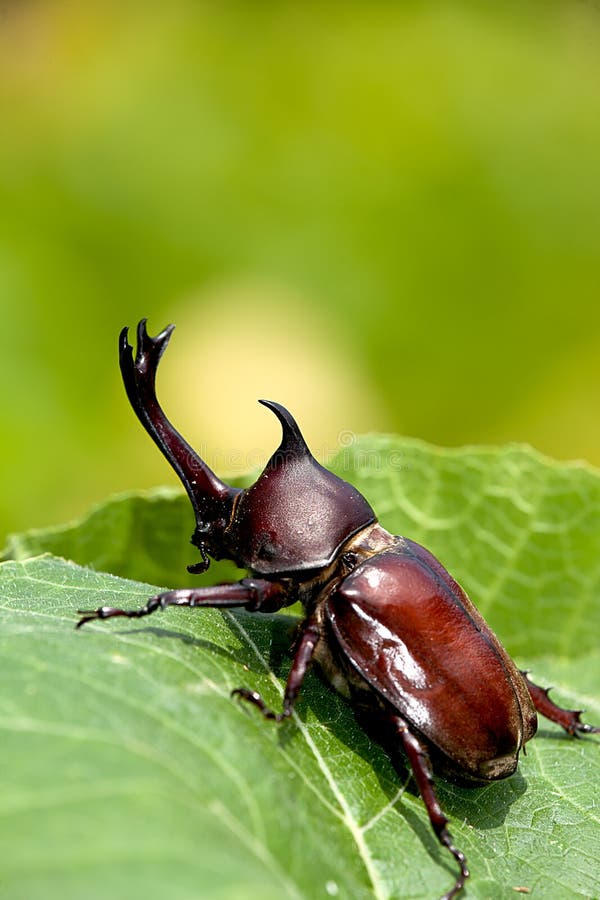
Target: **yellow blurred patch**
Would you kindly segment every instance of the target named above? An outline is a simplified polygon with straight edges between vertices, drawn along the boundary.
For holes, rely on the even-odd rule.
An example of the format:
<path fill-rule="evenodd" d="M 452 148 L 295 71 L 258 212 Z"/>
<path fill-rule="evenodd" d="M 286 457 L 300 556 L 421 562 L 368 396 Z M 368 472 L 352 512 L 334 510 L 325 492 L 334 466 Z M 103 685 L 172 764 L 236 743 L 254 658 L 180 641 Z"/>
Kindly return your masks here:
<path fill-rule="evenodd" d="M 172 313 L 177 326 L 160 372 L 158 388 L 162 403 L 174 423 L 210 465 L 222 473 L 245 471 L 263 465 L 278 445 L 281 431 L 276 420 L 257 404 L 257 399 L 274 399 L 286 405 L 297 419 L 315 456 L 324 462 L 339 449 L 340 439 L 347 444 L 349 432 L 380 428 L 383 417 L 375 387 L 361 363 L 360 349 L 334 320 L 302 296 L 284 288 L 240 283 L 219 287 L 183 301 Z M 154 333 L 168 323 L 149 323 L 149 330 Z"/>

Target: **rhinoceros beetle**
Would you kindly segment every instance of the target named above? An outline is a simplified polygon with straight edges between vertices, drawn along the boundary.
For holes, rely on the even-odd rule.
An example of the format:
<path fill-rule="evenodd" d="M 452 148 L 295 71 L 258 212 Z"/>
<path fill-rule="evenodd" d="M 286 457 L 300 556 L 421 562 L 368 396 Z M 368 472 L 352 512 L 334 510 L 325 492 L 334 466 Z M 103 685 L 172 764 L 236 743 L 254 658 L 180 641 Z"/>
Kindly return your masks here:
<path fill-rule="evenodd" d="M 232 560 L 251 574 L 234 584 L 168 591 L 153 597 L 137 611 L 106 607 L 81 612 L 77 628 L 92 620 L 119 617 L 139 618 L 170 606 L 241 608 L 251 611 L 272 613 L 299 601 L 305 609 L 280 712 L 271 711 L 257 692 L 243 687 L 232 692 L 257 707 L 265 718 L 281 721 L 291 714 L 310 663 L 316 659 L 335 688 L 350 699 L 357 713 L 381 730 L 387 742 L 404 749 L 438 841 L 453 855 L 460 871 L 443 900 L 450 900 L 461 891 L 469 874 L 464 854 L 455 845 L 433 787 L 432 767 L 465 783 L 479 784 L 510 776 L 516 770 L 519 753 L 537 729 L 536 710 L 574 736 L 600 731 L 580 721 L 580 711 L 560 708 L 516 666 L 463 590 L 432 554 L 408 538 L 391 535 L 380 525 L 370 504 L 356 489 L 320 465 L 312 455 L 292 415 L 279 402 L 259 401 L 276 415 L 282 427 L 282 442 L 255 483 L 247 489 L 232 488 L 218 478 L 172 426 L 158 403 L 155 390 L 156 371 L 173 329 L 171 325 L 154 338 L 148 336 L 145 319 L 138 325 L 136 358 L 124 328 L 119 341 L 121 371 L 128 397 L 136 415 L 180 477 L 194 509 L 196 525 L 192 540 L 202 559 L 187 569 L 196 574 L 208 569 L 210 558 Z"/>

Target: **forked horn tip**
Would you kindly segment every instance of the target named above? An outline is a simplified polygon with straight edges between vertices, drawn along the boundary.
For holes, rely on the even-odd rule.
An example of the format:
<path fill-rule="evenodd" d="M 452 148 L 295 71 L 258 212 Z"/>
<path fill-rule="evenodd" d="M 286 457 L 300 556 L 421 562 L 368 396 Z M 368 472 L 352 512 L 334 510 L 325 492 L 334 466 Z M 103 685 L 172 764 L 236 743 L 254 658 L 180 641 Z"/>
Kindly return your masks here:
<path fill-rule="evenodd" d="M 147 331 L 147 317 L 143 317 L 139 322 L 137 326 L 137 332 L 138 344 L 141 345 L 148 343 L 155 345 L 162 344 L 166 345 L 176 325 L 171 324 L 164 328 L 159 334 L 154 337 L 150 336 Z"/>
<path fill-rule="evenodd" d="M 121 350 L 125 350 L 130 346 L 128 342 L 129 327 L 125 325 L 122 329 L 119 335 L 119 345 Z"/>

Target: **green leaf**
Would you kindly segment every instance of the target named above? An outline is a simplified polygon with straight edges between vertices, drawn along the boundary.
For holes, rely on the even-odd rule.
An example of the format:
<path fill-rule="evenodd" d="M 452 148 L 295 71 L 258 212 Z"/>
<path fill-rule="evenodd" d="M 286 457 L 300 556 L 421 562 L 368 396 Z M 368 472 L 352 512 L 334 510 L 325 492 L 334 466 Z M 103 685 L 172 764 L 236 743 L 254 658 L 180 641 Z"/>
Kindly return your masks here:
<path fill-rule="evenodd" d="M 199 560 L 198 552 L 189 543 L 194 527 L 193 513 L 186 494 L 181 490 L 163 487 L 145 491 L 122 493 L 94 506 L 83 518 L 65 525 L 43 529 L 33 529 L 24 533 L 10 535 L 1 558 L 21 560 L 48 553 L 127 578 L 172 587 L 184 587 L 190 585 L 190 577 L 186 572 L 186 566 Z M 211 564 L 211 575 L 205 580 L 209 582 L 239 577 L 234 566 L 229 563 Z"/>
<path fill-rule="evenodd" d="M 414 785 L 358 727 L 347 704 L 311 671 L 293 719 L 278 727 L 228 696 L 241 684 L 261 691 L 270 705 L 279 705 L 294 622 L 290 617 L 171 609 L 142 622 L 97 622 L 75 633 L 76 610 L 103 604 L 138 607 L 155 588 L 50 557 L 26 559 L 27 554 L 50 548 L 92 566 L 162 574 L 152 580 L 165 585 L 170 567 L 195 560 L 186 538 L 192 528 L 188 511 L 179 494 L 161 492 L 112 500 L 79 525 L 12 538 L 8 551 L 18 558 L 0 565 L 0 641 L 2 780 L 0 795 L 1 889 L 7 898 L 223 898 L 436 898 L 451 886 L 456 866 L 435 841 Z M 600 656 L 598 652 L 600 573 L 600 477 L 588 466 L 554 464 L 525 447 L 441 451 L 419 443 L 373 436 L 351 443 L 331 465 L 366 494 L 387 527 L 426 543 L 461 581 L 512 652 L 538 682 L 556 684 L 556 701 L 589 709 L 586 720 L 600 722 Z M 458 846 L 467 854 L 472 875 L 465 897 L 510 898 L 515 887 L 528 887 L 534 897 L 599 897 L 600 750 L 597 739 L 570 740 L 554 725 L 542 722 L 514 777 L 479 789 L 461 788 L 438 778 L 438 793 Z"/>

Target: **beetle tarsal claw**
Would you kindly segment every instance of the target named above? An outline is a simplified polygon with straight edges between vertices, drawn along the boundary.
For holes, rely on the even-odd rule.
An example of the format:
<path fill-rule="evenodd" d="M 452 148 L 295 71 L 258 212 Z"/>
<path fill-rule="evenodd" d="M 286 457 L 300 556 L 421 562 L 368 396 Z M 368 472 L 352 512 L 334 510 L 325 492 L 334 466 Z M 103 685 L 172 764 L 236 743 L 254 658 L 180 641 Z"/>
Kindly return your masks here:
<path fill-rule="evenodd" d="M 584 734 L 600 734 L 600 727 L 593 726 L 589 724 L 581 722 L 578 718 L 572 733 L 574 737 L 580 737 Z"/>
<path fill-rule="evenodd" d="M 82 616 L 76 624 L 75 627 L 77 629 L 81 628 L 85 624 L 98 618 L 98 617 L 95 611 L 78 610 L 78 615 Z"/>
<path fill-rule="evenodd" d="M 76 612 L 83 617 L 76 623 L 75 629 L 78 629 L 90 621 L 108 618 L 118 613 L 119 611 L 111 607 L 101 607 L 94 610 L 79 610 Z"/>
<path fill-rule="evenodd" d="M 279 722 L 288 717 L 289 712 L 276 713 L 267 706 L 259 693 L 245 688 L 238 688 L 231 691 L 231 696 L 237 696 L 257 707 L 263 716 L 265 718 Z"/>
<path fill-rule="evenodd" d="M 459 864 L 460 870 L 460 874 L 451 890 L 442 896 L 441 900 L 451 900 L 461 892 L 466 882 L 470 875 L 465 855 L 454 845 L 452 837 L 449 831 L 444 827 L 441 831 L 439 837 L 440 841 L 448 850 Z"/>

